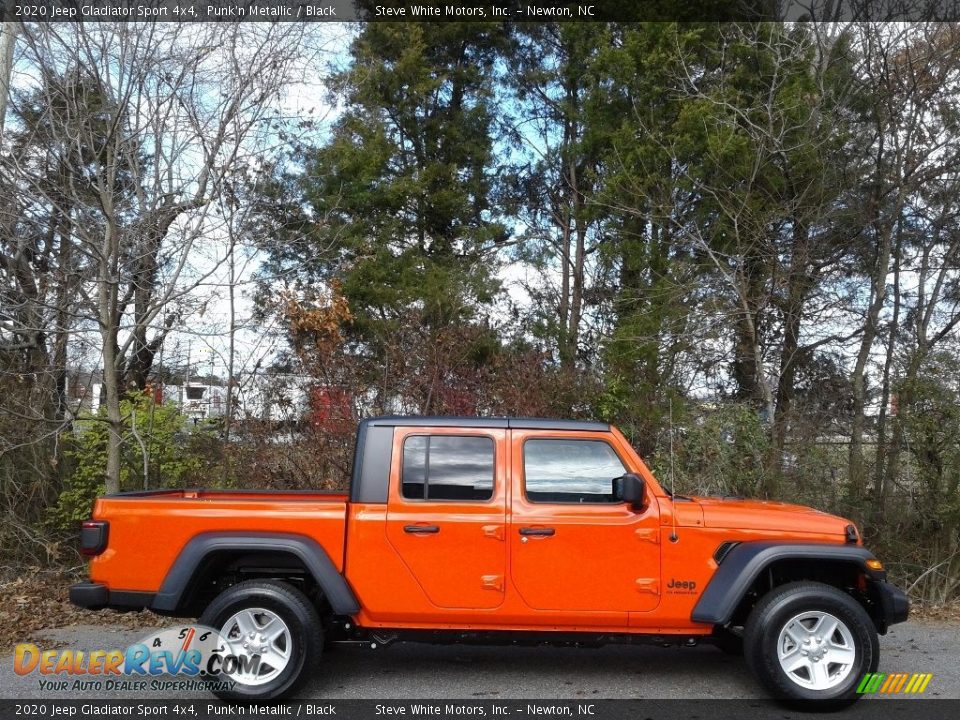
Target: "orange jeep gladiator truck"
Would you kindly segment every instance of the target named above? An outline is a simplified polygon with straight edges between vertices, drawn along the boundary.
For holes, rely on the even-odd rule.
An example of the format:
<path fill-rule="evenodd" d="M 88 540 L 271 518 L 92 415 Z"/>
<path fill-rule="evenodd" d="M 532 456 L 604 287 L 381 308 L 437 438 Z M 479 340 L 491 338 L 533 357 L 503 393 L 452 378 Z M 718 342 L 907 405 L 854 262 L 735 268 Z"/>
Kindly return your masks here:
<path fill-rule="evenodd" d="M 742 654 L 759 681 L 775 696 L 791 700 L 851 701 L 864 674 L 879 667 L 878 634 L 908 617 L 907 595 L 887 582 L 882 564 L 863 547 L 857 528 L 847 520 L 805 507 L 765 501 L 671 495 L 658 482 L 622 434 L 606 423 L 512 418 L 379 417 L 359 424 L 350 493 L 174 490 L 123 493 L 99 498 L 82 530 L 81 548 L 90 557 L 90 581 L 72 586 L 71 600 L 80 607 L 142 609 L 200 620 L 252 660 L 229 678 L 236 682 L 224 698 L 267 699 L 292 692 L 317 662 L 325 643 L 344 641 L 380 647 L 393 641 L 592 644 L 609 642 L 714 643 L 727 653 Z"/>

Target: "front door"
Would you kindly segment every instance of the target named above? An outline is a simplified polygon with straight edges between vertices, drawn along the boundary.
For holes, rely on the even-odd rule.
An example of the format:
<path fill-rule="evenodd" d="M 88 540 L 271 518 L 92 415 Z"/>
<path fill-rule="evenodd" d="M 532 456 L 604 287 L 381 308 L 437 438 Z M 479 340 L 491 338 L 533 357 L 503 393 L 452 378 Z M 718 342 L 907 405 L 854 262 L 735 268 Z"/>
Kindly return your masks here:
<path fill-rule="evenodd" d="M 513 490 L 511 522 L 508 535 L 511 555 L 511 579 L 523 601 L 532 609 L 560 611 L 650 611 L 660 603 L 660 578 L 659 516 L 655 498 L 648 493 L 646 507 L 638 510 L 616 499 L 613 493 L 613 479 L 629 471 L 638 471 L 624 463 L 625 449 L 615 447 L 607 433 L 563 433 L 513 430 L 511 439 Z"/>
<path fill-rule="evenodd" d="M 506 431 L 499 429 L 464 429 L 415 427 L 396 429 L 394 451 L 402 458 L 399 479 L 395 474 L 389 493 L 386 531 L 389 542 L 415 579 L 431 604 L 439 608 L 488 609 L 499 607 L 504 600 L 506 563 L 505 521 L 506 497 Z"/>

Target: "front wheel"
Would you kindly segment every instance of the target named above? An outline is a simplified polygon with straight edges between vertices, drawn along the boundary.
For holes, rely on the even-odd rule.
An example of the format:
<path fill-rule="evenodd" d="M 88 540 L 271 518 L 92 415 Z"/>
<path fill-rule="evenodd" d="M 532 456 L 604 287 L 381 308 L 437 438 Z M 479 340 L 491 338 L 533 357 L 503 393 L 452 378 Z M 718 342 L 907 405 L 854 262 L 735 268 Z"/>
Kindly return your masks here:
<path fill-rule="evenodd" d="M 854 701 L 859 697 L 856 690 L 865 673 L 876 671 L 879 660 L 879 645 L 875 628 L 868 614 L 855 599 L 831 586 L 813 582 L 795 582 L 776 588 L 760 601 L 749 616 L 744 634 L 744 652 L 748 664 L 760 682 L 776 697 L 793 701 L 819 701 L 839 706 Z"/>
<path fill-rule="evenodd" d="M 297 688 L 306 676 L 306 671 L 318 663 L 323 646 L 322 628 L 319 616 L 307 597 L 297 589 L 283 582 L 253 580 L 234 585 L 215 598 L 200 618 L 200 624 L 216 629 L 241 661 L 228 672 L 221 675 L 220 680 L 233 683 L 232 689 L 223 689 L 220 683 L 214 693 L 220 698 L 232 700 L 265 700 L 285 696 Z"/>

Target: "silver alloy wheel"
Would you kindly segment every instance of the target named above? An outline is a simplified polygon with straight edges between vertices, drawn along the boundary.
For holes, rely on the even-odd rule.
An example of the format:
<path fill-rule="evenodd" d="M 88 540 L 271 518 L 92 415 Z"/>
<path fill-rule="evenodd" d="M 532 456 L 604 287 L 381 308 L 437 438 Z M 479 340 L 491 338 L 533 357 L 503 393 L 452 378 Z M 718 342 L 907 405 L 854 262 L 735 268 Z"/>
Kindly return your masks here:
<path fill-rule="evenodd" d="M 243 686 L 258 686 L 272 681 L 286 668 L 292 658 L 292 638 L 288 627 L 276 613 L 262 608 L 247 608 L 232 615 L 223 625 L 220 634 L 229 644 L 234 653 L 241 657 L 241 662 L 234 672 L 225 673 L 232 679 Z"/>
<path fill-rule="evenodd" d="M 805 611 L 788 620 L 780 631 L 777 648 L 779 662 L 786 675 L 799 686 L 816 691 L 828 690 L 842 683 L 851 672 L 858 657 L 852 633 L 842 621 L 829 613 L 821 611 Z"/>

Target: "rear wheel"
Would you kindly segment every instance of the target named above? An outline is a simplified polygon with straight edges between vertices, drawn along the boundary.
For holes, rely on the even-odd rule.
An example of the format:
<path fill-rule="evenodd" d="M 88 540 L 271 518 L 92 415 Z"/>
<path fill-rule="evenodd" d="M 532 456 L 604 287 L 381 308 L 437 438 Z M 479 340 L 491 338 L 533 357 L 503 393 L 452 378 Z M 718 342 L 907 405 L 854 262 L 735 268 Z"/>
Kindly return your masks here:
<path fill-rule="evenodd" d="M 747 662 L 759 681 L 777 698 L 795 701 L 818 701 L 839 706 L 854 701 L 859 697 L 855 690 L 865 673 L 875 671 L 879 661 L 879 646 L 875 628 L 868 614 L 856 600 L 832 586 L 811 582 L 796 582 L 774 589 L 757 604 L 748 619 L 744 634 L 744 650 Z"/>
<path fill-rule="evenodd" d="M 283 582 L 254 580 L 240 583 L 226 590 L 213 600 L 200 619 L 200 624 L 216 629 L 241 661 L 228 673 L 221 674 L 219 680 L 234 682 L 233 688 L 213 691 L 221 698 L 263 700 L 284 696 L 296 689 L 319 660 L 323 646 L 322 623 L 309 599 L 297 589 Z"/>

